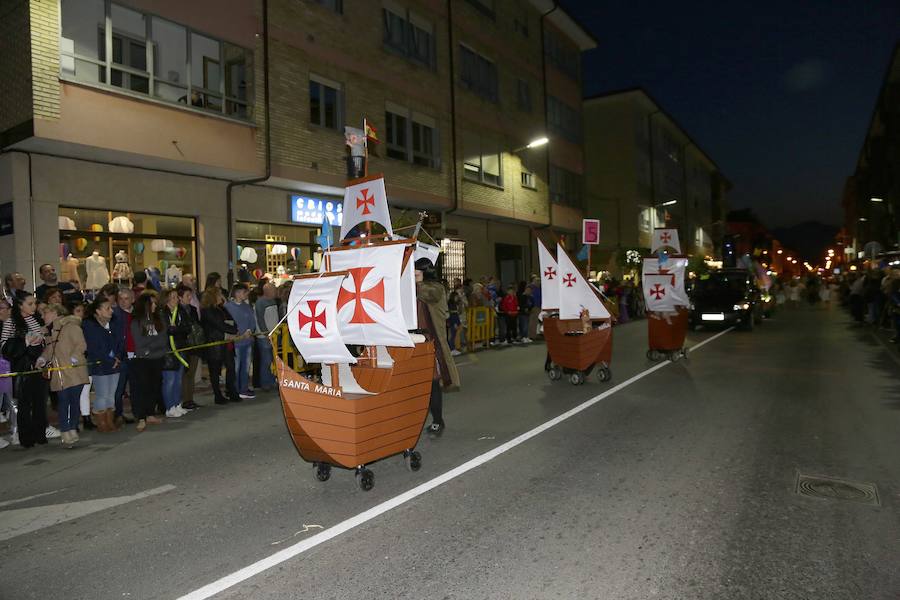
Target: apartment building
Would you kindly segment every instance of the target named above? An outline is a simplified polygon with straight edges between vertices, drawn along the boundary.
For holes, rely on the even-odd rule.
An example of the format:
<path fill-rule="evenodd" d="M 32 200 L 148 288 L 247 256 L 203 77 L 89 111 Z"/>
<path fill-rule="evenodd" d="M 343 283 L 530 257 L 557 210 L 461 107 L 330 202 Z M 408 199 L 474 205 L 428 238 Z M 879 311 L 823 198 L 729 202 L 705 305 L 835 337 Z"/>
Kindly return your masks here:
<path fill-rule="evenodd" d="M 78 259 L 80 280 L 86 277 L 85 260 L 96 253 L 110 266 L 124 254 L 132 268 L 199 274 L 234 271 L 245 280 L 265 272 L 305 272 L 317 263 L 316 242 L 323 211 L 337 218 L 348 169 L 343 127 L 373 124 L 381 142 L 367 164 L 370 173 L 384 172 L 396 222 L 413 222 L 421 209 L 429 212 L 428 229 L 445 246 L 445 277 L 503 274 L 507 281 L 524 278 L 534 264 L 532 227 L 551 227 L 561 234 L 577 231 L 583 211 L 574 177 L 583 174 L 582 145 L 574 130 L 581 114 L 554 109 L 560 101 L 577 110 L 580 91 L 579 53 L 596 45 L 593 38 L 550 0 L 193 0 L 7 0 L 0 23 L 0 72 L 9 86 L 0 101 L 0 269 L 17 270 L 34 279 L 39 264 Z M 557 167 L 574 175 L 559 179 Z M 547 136 L 549 145 L 530 144 Z"/>
<path fill-rule="evenodd" d="M 648 248 L 653 228 L 666 226 L 678 228 L 683 253 L 720 256 L 727 205 L 726 197 L 730 184 L 712 159 L 671 115 L 643 89 L 637 88 L 594 96 L 585 100 L 586 205 L 589 215 L 601 220 L 600 266 L 616 272 L 615 254 L 621 249 Z"/>

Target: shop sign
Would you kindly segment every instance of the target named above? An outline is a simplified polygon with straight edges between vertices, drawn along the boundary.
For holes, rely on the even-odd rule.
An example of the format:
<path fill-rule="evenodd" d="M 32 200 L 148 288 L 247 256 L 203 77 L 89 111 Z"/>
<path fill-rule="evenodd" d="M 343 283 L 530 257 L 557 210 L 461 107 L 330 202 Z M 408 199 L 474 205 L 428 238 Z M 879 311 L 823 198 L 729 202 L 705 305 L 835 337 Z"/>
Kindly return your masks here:
<path fill-rule="evenodd" d="M 13 222 L 13 202 L 7 202 L 9 203 L 0 204 L 0 236 L 10 235 L 14 233 Z"/>
<path fill-rule="evenodd" d="M 321 225 L 324 215 L 328 215 L 332 226 L 342 226 L 342 201 L 319 199 L 295 194 L 291 194 L 289 198 L 289 220 L 294 223 L 299 223 L 315 225 Z"/>

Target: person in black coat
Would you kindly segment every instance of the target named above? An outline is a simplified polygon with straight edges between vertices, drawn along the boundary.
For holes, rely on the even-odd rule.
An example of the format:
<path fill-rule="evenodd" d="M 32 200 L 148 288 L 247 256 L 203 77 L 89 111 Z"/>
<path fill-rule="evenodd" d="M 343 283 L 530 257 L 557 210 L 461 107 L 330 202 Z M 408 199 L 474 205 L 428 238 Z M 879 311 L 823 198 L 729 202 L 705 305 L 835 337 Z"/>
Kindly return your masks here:
<path fill-rule="evenodd" d="M 229 401 L 236 402 L 241 401 L 236 388 L 236 370 L 234 350 L 232 344 L 219 344 L 206 348 L 205 355 L 209 371 L 210 381 L 216 404 L 224 404 Z M 236 325 L 224 307 L 225 299 L 221 289 L 217 285 L 207 287 L 201 299 L 201 322 L 207 343 L 226 340 L 226 336 L 235 336 L 238 332 Z M 224 395 L 220 386 L 220 377 L 223 364 L 226 370 L 226 389 Z"/>
<path fill-rule="evenodd" d="M 202 329 L 199 314 L 196 307 L 192 304 L 194 297 L 194 289 L 184 284 L 179 284 L 176 289 L 180 304 L 179 309 L 188 325 L 189 334 L 184 341 L 184 345 L 188 346 L 205 342 L 205 335 L 199 336 L 192 334 L 198 328 Z M 182 379 L 181 396 L 183 409 L 192 410 L 199 408 L 194 399 L 195 378 L 200 359 L 202 349 L 182 352 L 183 356 L 188 363 L 188 367 Z"/>

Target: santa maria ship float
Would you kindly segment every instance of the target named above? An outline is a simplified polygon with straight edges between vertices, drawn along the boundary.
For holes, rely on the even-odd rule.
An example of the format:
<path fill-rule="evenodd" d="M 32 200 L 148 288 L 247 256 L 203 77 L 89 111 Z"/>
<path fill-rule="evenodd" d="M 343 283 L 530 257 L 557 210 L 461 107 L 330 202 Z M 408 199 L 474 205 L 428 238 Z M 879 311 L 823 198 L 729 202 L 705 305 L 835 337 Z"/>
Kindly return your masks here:
<path fill-rule="evenodd" d="M 411 471 L 421 468 L 421 455 L 415 451 L 427 415 L 435 362 L 434 343 L 411 331 L 418 329 L 413 255 L 420 243 L 393 235 L 382 176 L 351 180 L 345 190 L 340 242 L 334 247 L 326 242 L 320 272 L 297 276 L 293 280 L 286 316 L 292 340 L 306 362 L 321 364 L 321 378 L 303 376 L 276 358 L 280 396 L 288 430 L 301 457 L 315 466 L 317 479 L 328 481 L 332 465 L 355 470 L 359 487 L 368 492 L 374 485 L 374 473 L 365 465 L 393 455 L 402 455 Z M 370 230 L 375 222 L 386 232 L 348 239 L 352 229 L 362 224 Z"/>

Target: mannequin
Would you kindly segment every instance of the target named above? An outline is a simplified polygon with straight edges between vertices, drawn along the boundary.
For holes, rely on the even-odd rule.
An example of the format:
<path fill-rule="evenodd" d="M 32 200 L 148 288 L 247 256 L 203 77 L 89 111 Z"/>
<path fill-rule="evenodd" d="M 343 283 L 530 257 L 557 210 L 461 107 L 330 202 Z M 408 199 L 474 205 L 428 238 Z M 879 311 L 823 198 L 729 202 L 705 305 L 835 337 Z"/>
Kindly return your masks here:
<path fill-rule="evenodd" d="M 123 250 L 119 250 L 114 257 L 115 263 L 113 270 L 112 277 L 117 283 L 126 283 L 131 280 L 133 273 L 128 261 L 128 256 Z"/>
<path fill-rule="evenodd" d="M 167 267 L 165 274 L 165 280 L 168 287 L 172 288 L 177 287 L 178 284 L 181 283 L 183 275 L 181 268 L 175 265 L 171 265 Z"/>
<path fill-rule="evenodd" d="M 105 258 L 99 254 L 99 252 L 95 250 L 90 256 L 85 259 L 85 263 L 87 274 L 87 278 L 85 284 L 86 289 L 97 290 L 101 288 L 110 281 L 110 274 L 106 265 Z"/>
<path fill-rule="evenodd" d="M 64 282 L 75 283 L 80 289 L 81 285 L 81 281 L 78 271 L 79 261 L 69 252 L 66 257 L 60 261 L 60 269 L 59 280 Z"/>

